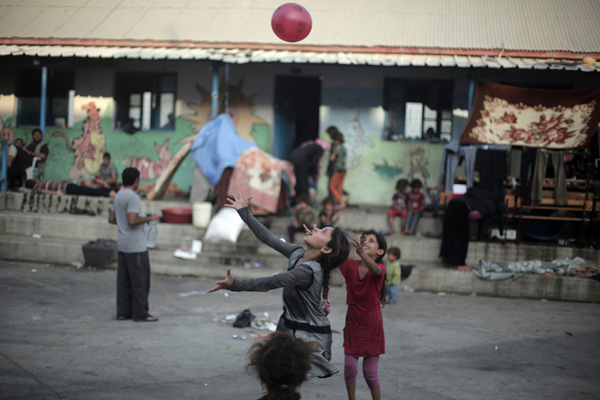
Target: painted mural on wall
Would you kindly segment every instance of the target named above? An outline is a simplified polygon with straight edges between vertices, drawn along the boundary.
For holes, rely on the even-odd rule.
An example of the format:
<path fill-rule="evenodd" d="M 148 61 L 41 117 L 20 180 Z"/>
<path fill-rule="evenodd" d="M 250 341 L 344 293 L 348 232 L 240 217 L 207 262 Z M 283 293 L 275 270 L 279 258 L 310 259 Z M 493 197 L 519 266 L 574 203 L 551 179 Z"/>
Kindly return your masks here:
<path fill-rule="evenodd" d="M 343 186 L 351 195 L 351 203 L 376 204 L 389 204 L 394 193 L 396 181 L 401 178 L 421 180 L 424 186 L 431 185 L 432 176 L 436 178 L 444 145 L 419 142 L 406 142 L 388 141 L 382 139 L 385 126 L 385 111 L 381 106 L 381 91 L 371 88 L 329 88 L 323 91 L 323 103 L 320 122 L 321 127 L 336 125 L 344 135 L 347 154 L 347 172 Z M 326 196 L 328 179 L 324 172 L 318 183 L 318 198 Z M 322 134 L 321 139 L 329 140 L 328 135 Z"/>
<path fill-rule="evenodd" d="M 46 128 L 45 140 L 49 143 L 50 152 L 46 170 L 45 178 L 56 181 L 68 180 L 74 182 L 89 181 L 95 177 L 99 170 L 104 152 L 108 151 L 119 173 L 128 166 L 134 166 L 141 171 L 141 189 L 150 188 L 184 143 L 195 138 L 199 129 L 210 120 L 211 110 L 210 93 L 198 84 L 197 89 L 201 97 L 200 102 L 191 101 L 187 104 L 193 112 L 183 111 L 176 118 L 174 131 L 139 131 L 133 134 L 126 134 L 120 129 L 115 129 L 113 120 L 114 100 L 108 97 L 75 96 L 74 108 L 74 126 L 69 129 L 54 130 L 50 127 Z M 231 86 L 229 92 L 229 111 L 241 136 L 257 143 L 261 148 L 269 153 L 271 144 L 271 128 L 266 121 L 255 114 L 254 105 L 255 94 L 249 95 L 244 93 L 242 80 L 237 85 Z M 173 178 L 167 193 L 185 197 L 192 183 L 194 160 L 190 157 L 183 160 L 182 164 Z M 30 140 L 32 127 L 11 128 L 12 117 L 7 117 L 1 121 L 0 133 L 11 143 L 18 137 L 26 141 Z M 219 97 L 224 98 L 224 90 Z"/>
<path fill-rule="evenodd" d="M 365 146 L 374 147 L 374 143 L 368 139 L 363 128 L 360 117 L 360 110 L 356 110 L 355 112 L 351 113 L 347 116 L 347 123 L 343 132 L 345 137 L 345 145 L 347 152 L 347 161 L 346 165 L 348 169 L 352 169 L 357 166 L 365 150 Z"/>
<path fill-rule="evenodd" d="M 409 180 L 419 179 L 425 188 L 429 185 L 429 179 L 430 175 L 427 169 L 428 162 L 429 156 L 429 152 L 425 148 L 421 147 L 417 147 L 409 150 L 410 158 L 410 168 L 408 176 Z"/>
<path fill-rule="evenodd" d="M 98 173 L 102 160 L 103 155 L 106 150 L 106 140 L 100 125 L 101 120 L 100 113 L 101 109 L 96 106 L 95 102 L 89 102 L 80 108 L 88 114 L 82 123 L 82 134 L 69 142 L 69 138 L 64 132 L 56 131 L 52 133 L 52 137 L 61 137 L 65 140 L 66 146 L 66 150 L 73 153 L 74 157 L 74 161 L 69 170 L 68 177 L 74 180 L 82 179 L 87 180 Z"/>
<path fill-rule="evenodd" d="M 15 138 L 13 131 L 10 126 L 10 124 L 5 124 L 4 120 L 1 116 L 0 119 L 0 141 L 2 141 L 6 140 L 9 145 L 12 144 Z"/>
<path fill-rule="evenodd" d="M 124 161 L 127 167 L 134 167 L 140 171 L 141 180 L 153 180 L 157 178 L 167 166 L 171 160 L 173 155 L 172 151 L 168 149 L 169 139 L 166 139 L 161 146 L 155 142 L 154 145 L 158 156 L 158 160 L 156 160 L 146 156 L 138 157 L 137 156 L 125 157 Z"/>
<path fill-rule="evenodd" d="M 267 122 L 255 113 L 254 101 L 256 94 L 248 95 L 244 94 L 243 87 L 243 79 L 236 86 L 230 84 L 228 94 L 225 93 L 226 86 L 223 81 L 219 86 L 220 90 L 219 97 L 220 101 L 219 108 L 219 113 L 227 112 L 230 114 L 240 136 L 255 143 L 264 151 L 270 152 L 271 148 L 271 133 L 270 127 Z M 182 115 L 181 118 L 192 122 L 192 127 L 197 133 L 204 124 L 210 121 L 211 109 L 211 99 L 210 92 L 199 85 L 195 86 L 201 97 L 201 103 L 188 102 L 188 107 L 192 109 L 195 113 Z M 228 99 L 228 107 L 225 106 L 225 99 Z"/>

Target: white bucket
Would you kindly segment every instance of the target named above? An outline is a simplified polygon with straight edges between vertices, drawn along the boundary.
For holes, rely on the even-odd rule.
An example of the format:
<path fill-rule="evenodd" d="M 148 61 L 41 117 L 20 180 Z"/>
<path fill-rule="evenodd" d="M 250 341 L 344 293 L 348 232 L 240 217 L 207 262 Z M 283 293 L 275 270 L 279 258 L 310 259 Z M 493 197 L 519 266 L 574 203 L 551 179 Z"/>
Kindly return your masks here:
<path fill-rule="evenodd" d="M 206 228 L 210 221 L 212 209 L 212 204 L 208 202 L 195 202 L 193 205 L 193 223 L 194 227 L 199 228 Z"/>

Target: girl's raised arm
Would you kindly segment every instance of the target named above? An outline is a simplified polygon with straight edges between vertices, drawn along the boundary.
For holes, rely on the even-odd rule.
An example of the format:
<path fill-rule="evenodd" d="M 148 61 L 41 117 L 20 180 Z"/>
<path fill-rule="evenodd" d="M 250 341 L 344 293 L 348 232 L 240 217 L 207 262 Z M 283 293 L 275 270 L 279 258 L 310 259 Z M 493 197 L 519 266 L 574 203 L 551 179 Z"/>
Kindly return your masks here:
<path fill-rule="evenodd" d="M 292 252 L 301 246 L 285 242 L 276 237 L 259 221 L 252 215 L 248 206 L 251 198 L 246 199 L 239 193 L 236 195 L 232 195 L 231 198 L 227 198 L 227 204 L 224 206 L 236 209 L 241 218 L 248 226 L 256 237 L 261 241 L 288 258 L 289 258 Z"/>
<path fill-rule="evenodd" d="M 383 274 L 383 269 L 371 258 L 364 252 L 363 247 L 363 243 L 365 238 L 361 235 L 354 239 L 353 244 L 356 250 L 356 252 L 366 265 L 373 275 L 379 276 Z"/>

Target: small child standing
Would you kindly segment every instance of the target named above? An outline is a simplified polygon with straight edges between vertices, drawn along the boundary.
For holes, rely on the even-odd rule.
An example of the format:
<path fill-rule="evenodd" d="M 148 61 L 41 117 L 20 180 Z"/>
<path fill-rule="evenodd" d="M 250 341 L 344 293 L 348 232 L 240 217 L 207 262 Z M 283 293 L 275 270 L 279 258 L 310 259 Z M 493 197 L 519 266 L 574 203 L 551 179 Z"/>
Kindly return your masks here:
<path fill-rule="evenodd" d="M 309 204 L 307 195 L 303 195 L 298 198 L 298 210 L 294 214 L 292 222 L 288 227 L 288 235 L 290 243 L 294 243 L 294 237 L 297 232 L 305 232 L 305 227 L 312 227 L 316 223 L 314 211 L 312 209 Z"/>
<path fill-rule="evenodd" d="M 400 262 L 401 252 L 398 247 L 390 247 L 388 251 L 388 257 L 389 263 L 386 269 L 387 287 L 386 286 L 387 292 L 386 301 L 391 305 L 396 304 L 397 300 L 397 295 L 401 278 L 401 269 Z"/>
<path fill-rule="evenodd" d="M 348 258 L 340 267 L 346 283 L 348 305 L 344 330 L 344 341 L 343 345 L 345 354 L 344 373 L 348 397 L 351 400 L 355 400 L 356 382 L 358 371 L 358 358 L 363 356 L 363 374 L 374 400 L 380 400 L 380 384 L 378 376 L 378 366 L 379 356 L 385 353 L 385 342 L 381 307 L 385 302 L 386 294 L 385 287 L 386 268 L 382 261 L 387 249 L 387 244 L 382 234 L 370 230 L 357 237 L 353 242 L 356 252 L 360 259 L 354 259 Z"/>
<path fill-rule="evenodd" d="M 422 184 L 418 178 L 411 181 L 411 191 L 406 195 L 407 208 L 408 210 L 404 233 L 408 235 L 414 235 L 416 227 L 426 205 L 425 195 L 421 192 Z"/>
<path fill-rule="evenodd" d="M 344 146 L 344 135 L 338 131 L 332 135 L 333 141 L 331 152 L 330 161 L 332 164 L 332 176 L 329 185 L 329 189 L 337 204 L 341 209 L 345 208 L 343 185 L 346 173 L 346 150 Z"/>
<path fill-rule="evenodd" d="M 396 184 L 396 193 L 393 195 L 392 202 L 388 216 L 391 234 L 395 234 L 396 233 L 394 224 L 394 220 L 397 216 L 401 216 L 401 223 L 400 232 L 404 232 L 404 229 L 407 217 L 406 204 L 406 189 L 408 186 L 408 180 L 404 179 L 399 179 Z"/>
<path fill-rule="evenodd" d="M 319 228 L 330 227 L 334 227 L 339 219 L 339 214 L 334 209 L 334 202 L 330 197 L 326 197 L 322 202 L 322 209 L 319 215 Z"/>

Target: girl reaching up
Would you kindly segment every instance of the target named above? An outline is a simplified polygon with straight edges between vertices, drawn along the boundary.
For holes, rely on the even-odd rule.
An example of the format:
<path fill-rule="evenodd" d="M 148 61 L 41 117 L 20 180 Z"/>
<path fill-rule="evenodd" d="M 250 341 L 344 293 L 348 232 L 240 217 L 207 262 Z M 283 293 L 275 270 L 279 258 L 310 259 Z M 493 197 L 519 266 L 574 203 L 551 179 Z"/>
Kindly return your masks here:
<path fill-rule="evenodd" d="M 316 377 L 325 378 L 339 372 L 330 362 L 331 358 L 332 333 L 327 315 L 330 309 L 328 298 L 330 271 L 343 263 L 349 254 L 350 243 L 340 228 L 327 228 L 319 229 L 315 226 L 311 229 L 305 226 L 304 247 L 282 241 L 274 235 L 252 215 L 248 206 L 250 200 L 238 193 L 230 198 L 225 206 L 235 209 L 257 238 L 289 259 L 287 271 L 273 276 L 243 280 L 234 279 L 228 267 L 226 279 L 217 282 L 215 287 L 209 290 L 208 293 L 223 289 L 234 291 L 267 291 L 283 287 L 283 312 L 277 326 L 277 331 L 289 333 L 295 337 L 308 341 L 317 341 L 320 345 L 315 351 L 308 378 Z"/>
<path fill-rule="evenodd" d="M 356 381 L 358 373 L 358 358 L 363 356 L 363 374 L 374 400 L 380 400 L 380 385 L 378 377 L 378 367 L 379 355 L 385 353 L 385 342 L 381 309 L 386 297 L 385 288 L 386 266 L 381 262 L 387 250 L 387 244 L 384 237 L 380 234 L 370 230 L 357 237 L 353 242 L 356 252 L 360 259 L 348 258 L 340 268 L 345 279 L 347 292 L 347 311 L 344 332 L 344 351 L 345 355 L 344 376 L 349 400 L 355 400 Z"/>

